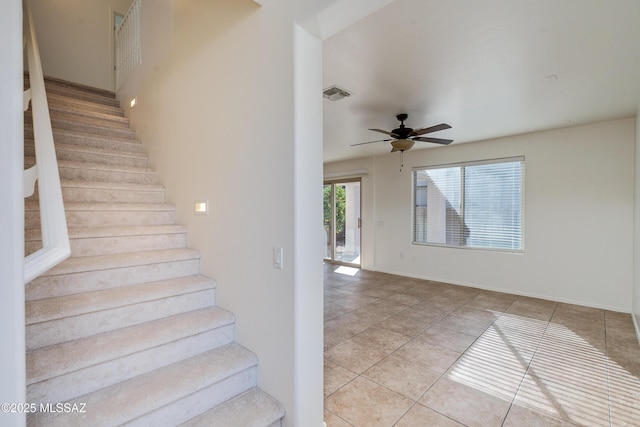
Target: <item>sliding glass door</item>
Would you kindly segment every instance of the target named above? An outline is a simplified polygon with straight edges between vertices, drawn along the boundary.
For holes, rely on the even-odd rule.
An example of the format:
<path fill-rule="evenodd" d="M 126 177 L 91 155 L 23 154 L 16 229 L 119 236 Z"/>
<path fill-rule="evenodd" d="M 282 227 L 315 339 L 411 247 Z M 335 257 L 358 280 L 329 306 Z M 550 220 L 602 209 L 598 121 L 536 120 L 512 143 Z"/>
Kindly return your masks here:
<path fill-rule="evenodd" d="M 360 209 L 361 211 L 360 179 L 353 180 L 328 181 L 324 183 L 323 192 L 325 242 L 324 247 L 324 255 L 325 261 L 360 267 L 361 224 Z"/>

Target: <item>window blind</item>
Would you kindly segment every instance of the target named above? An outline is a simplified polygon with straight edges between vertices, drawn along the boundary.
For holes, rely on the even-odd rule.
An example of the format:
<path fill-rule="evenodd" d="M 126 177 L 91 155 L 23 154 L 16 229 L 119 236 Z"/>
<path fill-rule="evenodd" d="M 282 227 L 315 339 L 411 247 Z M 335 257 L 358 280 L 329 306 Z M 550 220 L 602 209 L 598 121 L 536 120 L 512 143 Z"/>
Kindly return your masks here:
<path fill-rule="evenodd" d="M 414 205 L 413 216 L 413 243 L 466 247 L 488 248 L 519 251 L 523 249 L 522 225 L 523 221 L 523 205 L 522 188 L 524 176 L 524 158 L 480 162 L 415 169 L 413 180 Z"/>

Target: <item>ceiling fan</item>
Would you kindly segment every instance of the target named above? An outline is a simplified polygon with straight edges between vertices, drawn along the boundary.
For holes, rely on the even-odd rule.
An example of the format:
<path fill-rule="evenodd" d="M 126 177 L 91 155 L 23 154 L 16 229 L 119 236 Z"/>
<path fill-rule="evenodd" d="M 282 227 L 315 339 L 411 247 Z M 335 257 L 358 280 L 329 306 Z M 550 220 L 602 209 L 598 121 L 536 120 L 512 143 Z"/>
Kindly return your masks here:
<path fill-rule="evenodd" d="M 399 114 L 395 117 L 401 122 L 400 127 L 391 131 L 387 131 L 380 129 L 369 129 L 369 130 L 386 134 L 393 138 L 354 144 L 350 146 L 355 146 L 379 142 L 387 142 L 391 141 L 392 148 L 391 152 L 399 151 L 403 152 L 410 149 L 414 146 L 415 141 L 433 143 L 444 145 L 449 145 L 454 140 L 429 137 L 425 137 L 419 136 L 430 133 L 451 128 L 450 125 L 443 123 L 429 127 L 415 130 L 404 125 L 404 121 L 408 118 L 408 114 Z"/>

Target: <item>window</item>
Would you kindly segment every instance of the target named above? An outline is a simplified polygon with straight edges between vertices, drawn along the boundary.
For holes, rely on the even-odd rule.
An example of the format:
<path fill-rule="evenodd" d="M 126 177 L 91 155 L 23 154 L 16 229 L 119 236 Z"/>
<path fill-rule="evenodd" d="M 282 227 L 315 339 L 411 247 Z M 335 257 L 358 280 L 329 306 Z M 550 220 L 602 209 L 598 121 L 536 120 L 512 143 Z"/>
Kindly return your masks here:
<path fill-rule="evenodd" d="M 523 221 L 523 206 L 524 158 L 519 158 L 507 159 L 414 169 L 413 174 L 413 198 L 414 202 L 413 217 L 413 243 L 420 244 L 499 249 L 504 250 L 521 251 L 523 247 L 522 227 Z"/>

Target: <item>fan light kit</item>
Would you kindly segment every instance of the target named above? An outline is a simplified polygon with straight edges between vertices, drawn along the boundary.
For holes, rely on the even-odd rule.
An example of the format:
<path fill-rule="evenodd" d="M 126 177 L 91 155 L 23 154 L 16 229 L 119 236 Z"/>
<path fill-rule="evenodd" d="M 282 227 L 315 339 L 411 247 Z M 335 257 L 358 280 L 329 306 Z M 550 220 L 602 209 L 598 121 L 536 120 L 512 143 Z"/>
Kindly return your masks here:
<path fill-rule="evenodd" d="M 391 131 L 387 131 L 380 129 L 369 129 L 369 130 L 385 134 L 393 138 L 372 141 L 354 144 L 350 146 L 355 146 L 379 142 L 391 142 L 392 152 L 400 151 L 402 156 L 404 151 L 411 149 L 414 145 L 416 141 L 421 142 L 434 143 L 444 145 L 450 145 L 454 140 L 420 136 L 426 134 L 443 130 L 450 129 L 450 125 L 443 123 L 429 127 L 415 130 L 404 125 L 404 121 L 408 119 L 408 114 L 398 114 L 396 117 L 401 123 L 399 127 Z"/>

